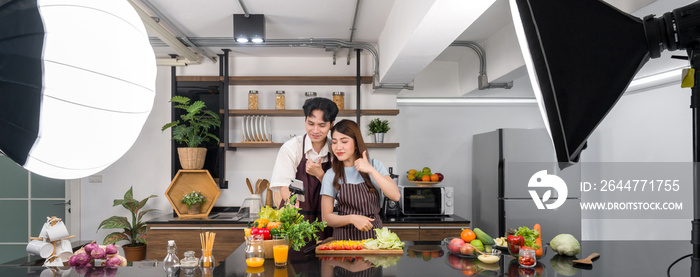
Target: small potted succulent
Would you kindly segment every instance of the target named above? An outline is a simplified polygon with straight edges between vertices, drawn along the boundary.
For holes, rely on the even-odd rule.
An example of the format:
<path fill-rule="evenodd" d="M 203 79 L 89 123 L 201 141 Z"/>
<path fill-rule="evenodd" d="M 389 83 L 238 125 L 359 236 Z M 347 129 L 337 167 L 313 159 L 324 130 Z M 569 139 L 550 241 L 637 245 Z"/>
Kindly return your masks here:
<path fill-rule="evenodd" d="M 384 135 L 384 134 L 390 130 L 389 124 L 388 120 L 381 120 L 378 118 L 374 118 L 376 119 L 372 119 L 368 125 L 370 133 L 370 135 L 374 134 L 376 143 L 383 143 Z"/>
<path fill-rule="evenodd" d="M 205 202 L 206 202 L 206 196 L 202 195 L 200 191 L 191 191 L 193 192 L 187 194 L 183 196 L 180 202 L 186 204 L 188 207 L 188 214 L 199 214 L 201 210 L 201 204 Z"/>

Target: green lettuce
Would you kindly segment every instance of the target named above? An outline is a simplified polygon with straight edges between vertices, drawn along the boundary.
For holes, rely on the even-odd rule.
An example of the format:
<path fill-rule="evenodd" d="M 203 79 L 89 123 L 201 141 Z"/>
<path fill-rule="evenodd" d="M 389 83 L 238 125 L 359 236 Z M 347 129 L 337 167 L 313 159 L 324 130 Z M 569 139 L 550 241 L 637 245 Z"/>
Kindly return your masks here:
<path fill-rule="evenodd" d="M 376 239 L 370 239 L 365 242 L 365 247 L 370 250 L 385 249 L 403 249 L 404 245 L 396 234 L 391 231 L 386 227 L 381 228 L 383 229 L 374 229 L 376 235 Z"/>

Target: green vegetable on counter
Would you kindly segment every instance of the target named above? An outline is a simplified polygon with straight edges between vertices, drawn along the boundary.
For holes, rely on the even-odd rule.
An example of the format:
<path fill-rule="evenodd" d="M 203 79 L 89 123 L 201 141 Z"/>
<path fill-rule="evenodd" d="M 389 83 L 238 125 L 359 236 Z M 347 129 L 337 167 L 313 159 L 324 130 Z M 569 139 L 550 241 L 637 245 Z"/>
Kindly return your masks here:
<path fill-rule="evenodd" d="M 269 206 L 266 206 L 262 208 L 258 214 L 260 218 L 268 219 L 270 222 L 275 221 L 279 221 L 280 213 L 281 215 L 281 210 L 276 210 Z"/>
<path fill-rule="evenodd" d="M 493 239 L 479 228 L 474 228 L 473 231 L 478 239 L 485 245 L 492 245 L 495 243 Z"/>
<path fill-rule="evenodd" d="M 307 241 L 315 241 L 319 239 L 315 232 L 324 230 L 326 226 L 325 222 L 319 222 L 315 219 L 314 223 L 304 219 L 303 215 L 302 215 L 297 212 L 302 209 L 293 206 L 296 201 L 296 195 L 293 195 L 285 206 L 279 210 L 279 220 L 281 223 L 276 234 L 287 235 L 291 247 L 298 252 L 302 247 L 306 245 Z"/>
<path fill-rule="evenodd" d="M 391 231 L 386 227 L 381 228 L 383 229 L 374 229 L 376 235 L 376 239 L 370 239 L 365 242 L 365 247 L 370 250 L 385 249 L 403 249 L 404 245 L 396 234 Z"/>
<path fill-rule="evenodd" d="M 538 235 L 539 234 L 537 230 L 532 230 L 527 227 L 523 226 L 522 226 L 515 231 L 515 236 L 522 236 L 524 239 L 524 243 L 525 245 L 534 249 L 538 249 L 541 247 L 535 243 L 536 239 Z"/>
<path fill-rule="evenodd" d="M 550 241 L 550 245 L 553 250 L 562 255 L 570 256 L 574 256 L 580 253 L 581 249 L 578 241 L 573 235 L 569 234 L 559 234 Z"/>

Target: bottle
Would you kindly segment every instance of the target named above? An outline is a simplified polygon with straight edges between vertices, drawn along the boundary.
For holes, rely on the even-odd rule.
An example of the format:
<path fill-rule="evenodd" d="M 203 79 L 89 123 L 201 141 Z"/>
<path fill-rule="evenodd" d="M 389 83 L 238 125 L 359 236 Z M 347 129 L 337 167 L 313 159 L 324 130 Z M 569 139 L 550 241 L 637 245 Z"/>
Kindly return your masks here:
<path fill-rule="evenodd" d="M 333 92 L 333 102 L 337 105 L 339 110 L 343 110 L 344 108 L 344 92 L 337 91 L 339 92 Z"/>
<path fill-rule="evenodd" d="M 281 90 L 279 90 L 275 92 L 275 106 L 276 110 L 285 110 L 285 91 Z"/>
<path fill-rule="evenodd" d="M 164 270 L 168 273 L 169 276 L 177 271 L 177 267 L 180 265 L 179 259 L 177 256 L 177 248 L 174 240 L 169 240 L 167 246 L 167 254 L 163 261 L 163 266 Z"/>
<path fill-rule="evenodd" d="M 250 90 L 248 96 L 248 109 L 251 110 L 258 110 L 258 91 L 256 90 Z"/>
<path fill-rule="evenodd" d="M 312 91 L 309 91 L 305 92 L 305 95 L 306 99 L 314 98 L 317 97 L 317 93 Z"/>

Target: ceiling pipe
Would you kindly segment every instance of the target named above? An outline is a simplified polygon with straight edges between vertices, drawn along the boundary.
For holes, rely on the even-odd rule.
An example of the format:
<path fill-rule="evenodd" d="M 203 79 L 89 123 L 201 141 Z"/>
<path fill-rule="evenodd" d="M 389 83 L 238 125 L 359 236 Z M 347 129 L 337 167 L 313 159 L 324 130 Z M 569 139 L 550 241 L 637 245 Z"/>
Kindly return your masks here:
<path fill-rule="evenodd" d="M 356 24 L 358 13 L 360 2 L 360 0 L 357 0 L 356 3 L 353 19 L 350 36 L 349 41 L 352 42 L 354 37 L 354 33 L 356 29 Z M 347 61 L 347 65 L 350 65 L 350 62 L 352 51 L 353 53 L 352 49 L 350 49 L 348 50 Z"/>
<path fill-rule="evenodd" d="M 190 37 L 190 41 L 202 47 L 306 47 L 327 49 L 330 48 L 346 48 L 367 50 L 373 57 L 374 61 L 373 86 L 374 89 L 405 89 L 414 90 L 413 82 L 405 84 L 389 84 L 379 83 L 379 58 L 377 49 L 372 44 L 365 42 L 350 42 L 338 39 L 268 39 L 261 43 L 250 44 L 246 43 L 239 43 L 235 42 L 234 38 L 228 37 Z M 155 37 L 150 37 L 150 44 L 154 47 L 165 47 L 167 45 Z"/>
<path fill-rule="evenodd" d="M 155 14 L 162 23 L 166 25 L 169 29 L 173 31 L 174 35 L 179 39 L 183 41 L 191 47 L 197 53 L 208 58 L 212 62 L 216 63 L 216 58 L 212 57 L 216 55 L 210 53 L 206 50 L 201 48 L 195 44 L 191 42 L 185 34 L 171 21 L 154 5 L 148 0 L 140 0 L 143 4 Z"/>
<path fill-rule="evenodd" d="M 137 13 L 138 14 L 147 30 L 154 34 L 168 46 L 174 49 L 179 54 L 183 56 L 194 63 L 201 63 L 202 59 L 200 55 L 188 47 L 174 36 L 167 30 L 163 26 L 158 23 L 140 7 L 132 0 L 128 1 Z"/>
<path fill-rule="evenodd" d="M 247 9 L 242 0 L 238 0 L 239 3 L 244 13 L 244 17 L 249 18 L 250 14 L 247 10 Z"/>
<path fill-rule="evenodd" d="M 478 44 L 474 42 L 468 41 L 455 41 L 449 46 L 459 46 L 466 47 L 470 48 L 476 52 L 480 62 L 480 70 L 478 78 L 478 89 L 481 90 L 496 88 L 502 88 L 509 89 L 513 87 L 513 83 L 512 81 L 504 83 L 489 83 L 488 78 L 486 72 L 486 57 L 485 50 Z"/>

